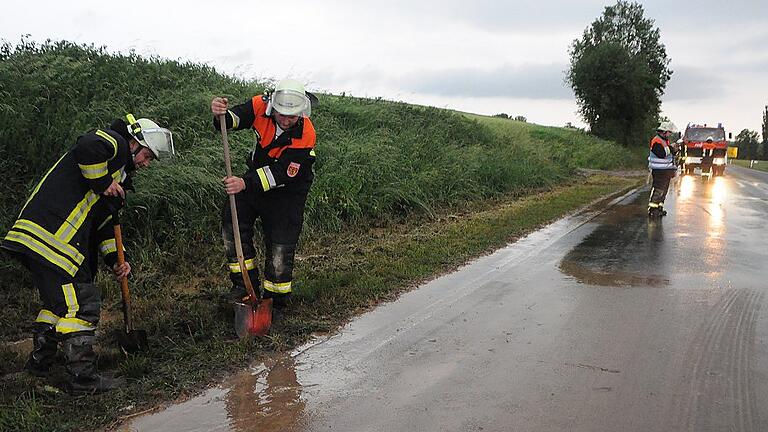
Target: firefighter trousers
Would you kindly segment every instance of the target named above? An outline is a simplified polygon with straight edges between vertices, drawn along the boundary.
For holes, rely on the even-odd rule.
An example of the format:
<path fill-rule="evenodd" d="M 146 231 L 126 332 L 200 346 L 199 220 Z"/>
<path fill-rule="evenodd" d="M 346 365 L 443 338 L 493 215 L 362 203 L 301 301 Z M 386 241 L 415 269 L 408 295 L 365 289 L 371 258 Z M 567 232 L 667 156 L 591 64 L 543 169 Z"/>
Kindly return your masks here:
<path fill-rule="evenodd" d="M 40 311 L 35 321 L 39 323 L 49 324 L 55 327 L 57 333 L 67 336 L 73 333 L 84 332 L 93 333 L 99 321 L 101 305 L 101 291 L 94 282 L 92 274 L 88 265 L 82 265 L 74 277 L 63 273 L 32 259 L 25 257 L 21 260 L 25 267 L 31 272 L 33 283 L 37 287 L 43 307 Z"/>
<path fill-rule="evenodd" d="M 662 208 L 666 197 L 671 179 L 675 177 L 676 173 L 676 169 L 669 169 L 665 170 L 655 169 L 652 172 L 652 177 L 653 181 L 649 199 L 649 210 L 655 208 Z"/>
<path fill-rule="evenodd" d="M 303 215 L 307 192 L 287 192 L 276 190 L 267 193 L 255 194 L 244 191 L 235 195 L 239 227 L 246 269 L 251 280 L 255 287 L 259 286 L 259 272 L 255 262 L 256 253 L 253 241 L 255 223 L 258 218 L 261 223 L 265 259 L 264 266 L 264 277 L 261 283 L 264 298 L 274 298 L 277 303 L 281 303 L 292 292 L 292 277 L 295 251 L 303 223 Z M 222 236 L 225 247 L 231 279 L 234 291 L 244 291 L 244 285 L 236 252 L 230 207 L 228 199 L 223 208 L 222 217 Z"/>

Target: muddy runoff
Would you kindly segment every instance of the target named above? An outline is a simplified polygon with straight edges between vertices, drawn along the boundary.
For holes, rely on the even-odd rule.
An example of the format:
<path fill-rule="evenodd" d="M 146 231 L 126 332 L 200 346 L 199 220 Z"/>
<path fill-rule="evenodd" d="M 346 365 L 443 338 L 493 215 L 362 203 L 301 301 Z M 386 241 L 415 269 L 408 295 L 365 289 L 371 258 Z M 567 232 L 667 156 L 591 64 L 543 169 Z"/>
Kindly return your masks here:
<path fill-rule="evenodd" d="M 206 391 L 201 395 L 180 404 L 171 406 L 162 411 L 142 417 L 137 417 L 125 423 L 116 430 L 121 432 L 180 431 L 196 432 L 235 431 L 239 432 L 254 431 L 266 432 L 279 431 L 289 432 L 296 430 L 297 420 L 302 416 L 305 405 L 301 398 L 302 388 L 297 379 L 295 357 L 300 351 L 279 355 L 229 377 L 219 385 Z"/>

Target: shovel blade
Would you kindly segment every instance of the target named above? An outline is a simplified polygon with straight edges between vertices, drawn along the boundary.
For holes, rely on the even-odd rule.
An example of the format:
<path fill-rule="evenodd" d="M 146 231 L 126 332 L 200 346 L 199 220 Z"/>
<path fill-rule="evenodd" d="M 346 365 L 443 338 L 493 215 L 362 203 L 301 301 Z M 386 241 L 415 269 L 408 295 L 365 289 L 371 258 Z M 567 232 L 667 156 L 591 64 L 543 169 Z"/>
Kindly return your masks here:
<path fill-rule="evenodd" d="M 235 311 L 235 330 L 238 337 L 242 339 L 251 336 L 265 336 L 269 331 L 271 325 L 272 311 L 272 299 L 266 299 L 259 302 L 255 306 L 247 303 L 235 303 L 234 307 Z"/>
<path fill-rule="evenodd" d="M 118 334 L 118 343 L 121 349 L 127 354 L 133 354 L 138 352 L 145 351 L 148 347 L 148 340 L 146 331 L 144 330 L 133 329 L 128 331 L 124 330 Z"/>
<path fill-rule="evenodd" d="M 262 336 L 267 335 L 271 327 L 272 315 L 272 299 L 270 298 L 261 301 L 256 308 L 252 325 L 250 329 L 251 334 L 258 336 Z"/>

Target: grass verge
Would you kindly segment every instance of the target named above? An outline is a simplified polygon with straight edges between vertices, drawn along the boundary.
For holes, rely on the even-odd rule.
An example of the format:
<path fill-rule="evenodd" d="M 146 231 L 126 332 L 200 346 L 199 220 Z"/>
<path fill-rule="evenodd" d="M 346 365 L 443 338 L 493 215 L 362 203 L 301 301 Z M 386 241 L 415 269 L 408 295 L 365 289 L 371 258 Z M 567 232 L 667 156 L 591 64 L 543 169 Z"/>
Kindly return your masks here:
<path fill-rule="evenodd" d="M 742 167 L 749 168 L 762 171 L 768 171 L 768 161 L 755 161 L 750 167 L 750 161 L 746 160 L 735 160 L 731 159 L 729 163 Z"/>
<path fill-rule="evenodd" d="M 422 217 L 406 218 L 402 223 L 385 227 L 343 230 L 332 235 L 314 237 L 301 246 L 296 278 L 297 290 L 288 316 L 267 338 L 250 341 L 234 340 L 227 305 L 218 299 L 224 291 L 222 273 L 213 275 L 209 266 L 185 273 L 184 280 L 176 280 L 170 295 L 137 299 L 138 325 L 148 330 L 153 344 L 149 352 L 123 360 L 114 350 L 103 349 L 100 361 L 103 368 L 115 368 L 129 379 L 128 387 L 105 395 L 73 397 L 60 392 L 52 392 L 45 381 L 19 373 L 24 359 L 5 347 L 0 347 L 0 359 L 11 371 L 0 380 L 0 431 L 55 431 L 86 430 L 119 422 L 121 417 L 198 391 L 226 373 L 270 352 L 289 349 L 307 340 L 313 332 L 334 330 L 352 316 L 425 280 L 450 270 L 472 258 L 494 250 L 541 226 L 607 195 L 619 193 L 640 184 L 638 179 L 598 174 L 574 179 L 570 183 L 523 197 L 485 200 L 436 212 L 426 223 Z M 114 313 L 105 319 L 101 341 L 103 347 L 115 346 L 110 333 L 120 326 L 114 317 L 120 308 L 113 304 L 106 308 Z M 62 371 L 56 368 L 53 380 L 59 379 Z M 152 315 L 145 315 L 151 304 Z"/>

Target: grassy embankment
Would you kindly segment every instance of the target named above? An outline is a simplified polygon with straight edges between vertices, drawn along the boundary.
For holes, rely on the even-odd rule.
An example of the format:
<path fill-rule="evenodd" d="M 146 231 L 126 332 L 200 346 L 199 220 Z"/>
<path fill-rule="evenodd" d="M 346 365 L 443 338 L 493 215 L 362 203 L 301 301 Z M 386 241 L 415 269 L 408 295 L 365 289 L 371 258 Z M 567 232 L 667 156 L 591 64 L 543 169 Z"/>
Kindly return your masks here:
<path fill-rule="evenodd" d="M 583 133 L 492 118 L 472 118 L 447 111 L 376 100 L 320 95 L 321 106 L 312 117 L 318 128 L 317 177 L 307 207 L 296 272 L 296 289 L 289 316 L 266 338 L 254 341 L 234 341 L 227 306 L 217 299 L 228 289 L 218 232 L 220 208 L 225 199 L 219 181 L 224 172 L 219 138 L 212 130 L 208 108 L 212 95 L 227 95 L 232 101 L 244 101 L 263 90 L 263 82 L 246 82 L 222 76 L 207 66 L 108 54 L 101 50 L 61 43 L 5 45 L 0 52 L 0 162 L 6 180 L 0 187 L 0 232 L 4 233 L 12 222 L 24 197 L 44 170 L 86 129 L 106 126 L 113 117 L 128 111 L 155 119 L 173 129 L 180 156 L 173 164 L 154 166 L 139 174 L 122 221 L 134 264 L 135 322 L 150 333 L 151 351 L 125 359 L 116 352 L 113 334 L 120 324 L 119 292 L 115 283 L 102 274 L 98 281 L 104 292 L 100 366 L 130 378 L 127 388 L 100 396 L 72 397 L 43 390 L 45 382 L 18 372 L 25 360 L 4 345 L 0 346 L 0 430 L 29 431 L 61 431 L 106 425 L 124 415 L 201 388 L 225 372 L 261 355 L 295 346 L 317 331 L 330 331 L 354 314 L 417 283 L 515 239 L 522 234 L 600 197 L 633 186 L 635 180 L 602 176 L 583 177 L 575 174 L 577 168 L 618 169 L 641 166 L 645 154 L 627 151 Z M 0 261 L 0 302 L 6 306 L 0 317 L 0 336 L 5 342 L 25 337 L 40 304 L 25 271 L 4 256 Z M 253 142 L 249 132 L 232 133 L 233 153 L 241 156 Z M 236 173 L 245 168 L 237 159 Z"/>
<path fill-rule="evenodd" d="M 754 161 L 752 167 L 750 167 L 750 160 L 729 159 L 729 163 L 739 166 L 758 170 L 763 171 L 768 171 L 768 161 Z"/>

